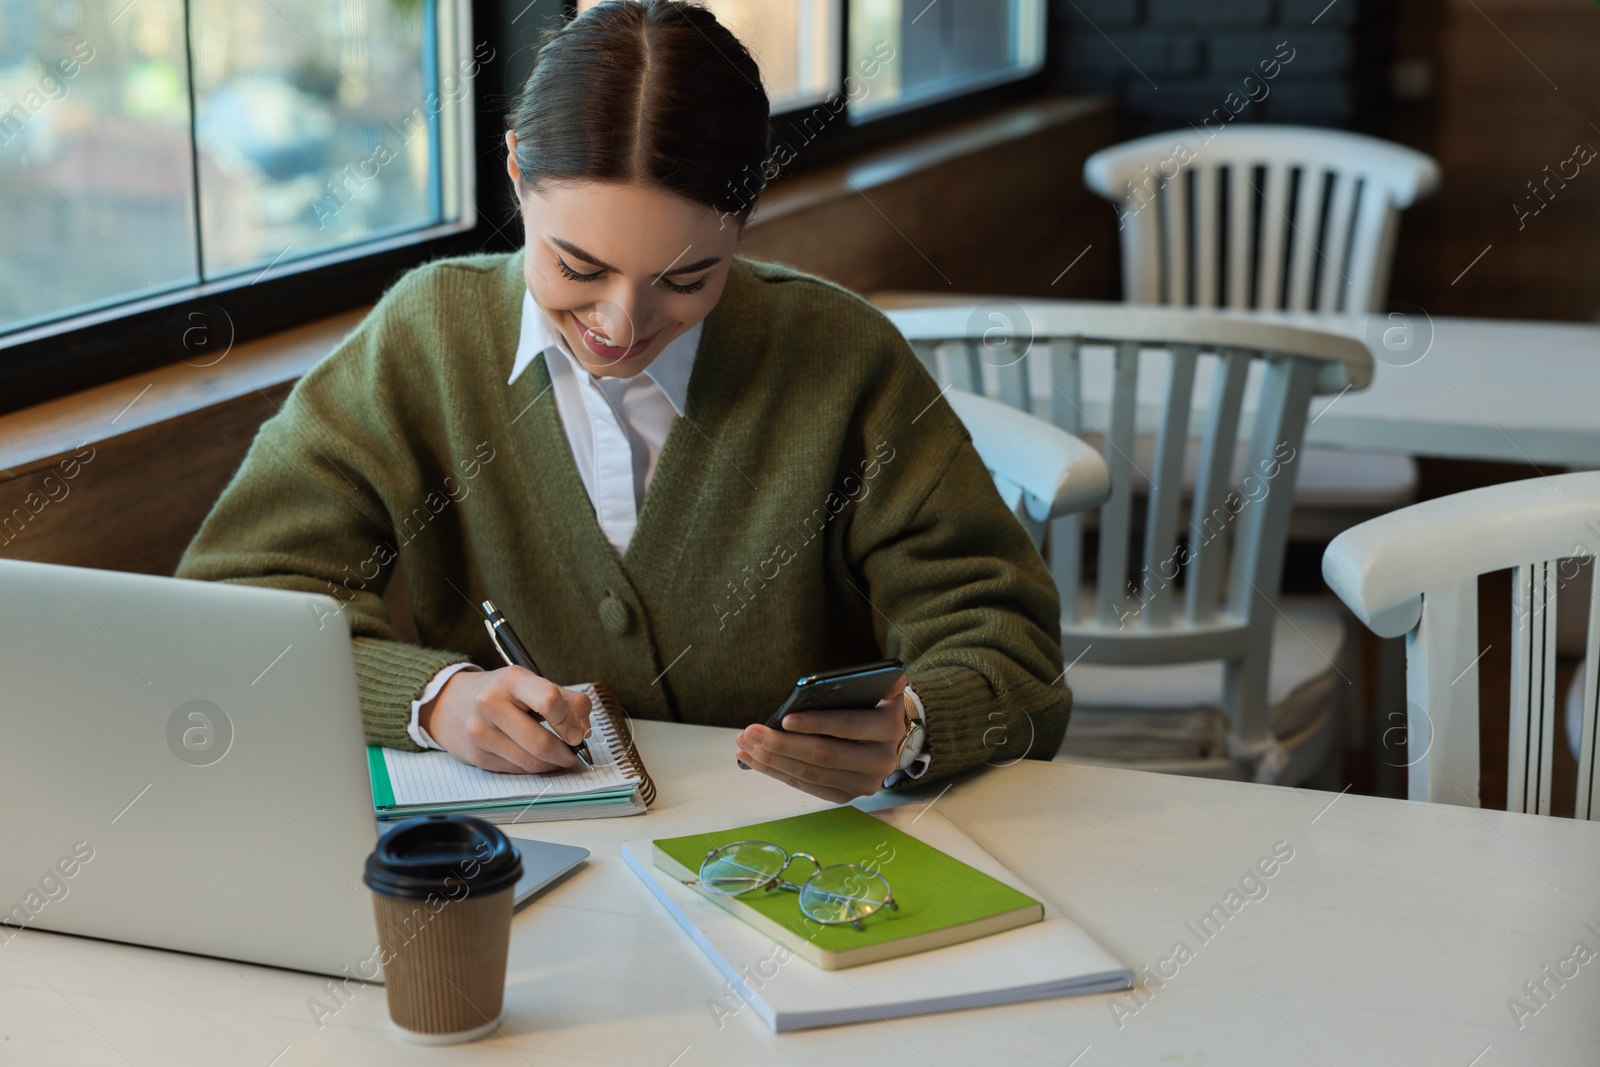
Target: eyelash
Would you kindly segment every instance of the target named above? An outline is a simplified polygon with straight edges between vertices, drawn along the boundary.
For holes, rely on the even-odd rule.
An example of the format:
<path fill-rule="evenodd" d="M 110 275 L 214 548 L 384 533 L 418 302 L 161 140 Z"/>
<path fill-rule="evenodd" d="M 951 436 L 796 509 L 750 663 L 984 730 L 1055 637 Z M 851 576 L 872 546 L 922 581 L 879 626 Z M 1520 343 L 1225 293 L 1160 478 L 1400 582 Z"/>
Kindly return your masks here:
<path fill-rule="evenodd" d="M 690 284 L 679 285 L 663 278 L 659 280 L 672 292 L 681 295 L 688 295 L 701 291 L 709 281 L 709 274 Z M 598 271 L 587 274 L 579 273 L 569 266 L 561 257 L 556 256 L 558 267 L 564 277 L 571 281 L 588 282 L 597 280 L 603 271 Z"/>

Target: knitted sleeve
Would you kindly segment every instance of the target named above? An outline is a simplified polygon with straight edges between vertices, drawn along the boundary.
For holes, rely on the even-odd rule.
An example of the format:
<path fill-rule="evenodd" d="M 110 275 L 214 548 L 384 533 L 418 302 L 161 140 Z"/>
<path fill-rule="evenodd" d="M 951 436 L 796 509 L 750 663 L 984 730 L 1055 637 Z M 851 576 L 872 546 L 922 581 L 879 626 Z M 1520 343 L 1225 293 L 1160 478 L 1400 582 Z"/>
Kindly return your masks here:
<path fill-rule="evenodd" d="M 1071 694 L 1061 682 L 1063 657 L 1059 639 L 1059 599 L 1050 574 L 1020 524 L 1000 500 L 988 473 L 969 442 L 958 448 L 931 491 L 897 537 L 871 551 L 861 563 L 871 601 L 881 615 L 881 642 L 886 654 L 906 662 L 908 678 L 925 705 L 930 767 L 922 779 L 901 783 L 907 788 L 983 764 L 1004 765 L 1025 758 L 1051 759 L 1062 743 L 1071 707 Z"/>
<path fill-rule="evenodd" d="M 862 404 L 860 450 L 872 453 L 879 467 L 871 491 L 856 507 L 843 543 L 848 562 L 865 581 L 861 590 L 870 600 L 878 641 L 885 654 L 906 662 L 908 678 L 925 705 L 930 767 L 921 779 L 905 781 L 895 788 L 907 788 L 984 764 L 1003 765 L 1024 758 L 1053 759 L 1065 735 L 1072 699 L 1063 681 L 1059 596 L 1045 562 L 997 489 L 961 422 L 898 333 L 885 321 L 880 343 L 884 356 L 876 388 L 870 389 Z"/>
<path fill-rule="evenodd" d="M 382 597 L 401 543 L 391 520 L 391 502 L 423 498 L 415 460 L 392 427 L 401 419 L 393 381 L 386 381 L 380 351 L 408 344 L 393 323 L 393 291 L 354 333 L 297 384 L 277 415 L 263 423 L 243 462 L 180 560 L 176 576 L 324 594 L 335 600 L 352 636 L 364 727 L 368 743 L 416 750 L 407 732 L 411 703 L 441 668 L 471 658 L 455 651 L 424 648 L 399 641 Z"/>

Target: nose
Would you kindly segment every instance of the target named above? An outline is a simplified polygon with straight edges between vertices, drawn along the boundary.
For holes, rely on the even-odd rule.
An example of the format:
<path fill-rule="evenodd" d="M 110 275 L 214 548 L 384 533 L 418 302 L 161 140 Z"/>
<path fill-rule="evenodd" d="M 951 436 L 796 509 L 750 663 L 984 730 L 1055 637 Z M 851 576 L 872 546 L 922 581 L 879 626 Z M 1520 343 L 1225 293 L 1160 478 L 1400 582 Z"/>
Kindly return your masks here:
<path fill-rule="evenodd" d="M 631 285 L 623 283 L 612 288 L 600 299 L 591 304 L 581 317 L 585 323 L 615 344 L 626 347 L 649 335 L 652 307 L 648 296 Z"/>

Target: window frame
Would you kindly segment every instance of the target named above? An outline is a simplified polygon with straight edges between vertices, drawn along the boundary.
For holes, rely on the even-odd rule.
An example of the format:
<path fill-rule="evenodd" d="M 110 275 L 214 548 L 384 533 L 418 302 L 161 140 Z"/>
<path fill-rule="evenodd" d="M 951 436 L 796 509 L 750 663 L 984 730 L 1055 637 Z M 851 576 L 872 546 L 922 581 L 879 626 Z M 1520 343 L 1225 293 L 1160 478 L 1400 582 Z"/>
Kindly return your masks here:
<path fill-rule="evenodd" d="M 548 6 L 535 0 L 513 16 L 509 5 L 492 0 L 466 0 L 471 25 L 460 43 L 466 53 L 485 42 L 494 52 L 482 61 L 469 94 L 471 158 L 473 224 L 446 223 L 332 250 L 250 276 L 243 274 L 115 304 L 0 336 L 0 415 L 187 359 L 196 366 L 210 366 L 225 357 L 186 355 L 179 339 L 195 324 L 224 333 L 230 347 L 373 302 L 404 273 L 428 260 L 455 255 L 512 251 L 521 245 L 516 205 L 503 169 L 504 111 L 516 87 L 508 81 L 514 65 L 525 68 L 528 26 L 515 25 L 530 9 Z M 997 84 L 916 103 L 853 123 L 842 109 L 780 169 L 779 178 L 826 166 L 842 157 L 990 112 L 1046 90 L 1050 36 L 1045 32 L 1045 63 L 1039 71 Z M 840 0 L 835 88 L 828 98 L 842 96 L 849 71 L 849 2 Z M 824 105 L 808 104 L 772 114 L 775 143 L 782 140 L 784 127 Z M 577 0 L 556 0 L 545 13 L 571 18 Z"/>

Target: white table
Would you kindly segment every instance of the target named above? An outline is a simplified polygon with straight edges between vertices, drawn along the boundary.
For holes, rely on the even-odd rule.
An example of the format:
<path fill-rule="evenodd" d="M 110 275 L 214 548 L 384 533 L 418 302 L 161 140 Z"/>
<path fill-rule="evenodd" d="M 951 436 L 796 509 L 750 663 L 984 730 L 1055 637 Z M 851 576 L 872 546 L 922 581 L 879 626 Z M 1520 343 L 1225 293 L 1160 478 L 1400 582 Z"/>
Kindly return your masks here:
<path fill-rule="evenodd" d="M 1600 467 L 1600 325 L 1443 317 L 1431 318 L 1418 314 L 1400 320 L 1381 315 L 1351 319 L 1306 315 L 1285 318 L 1369 339 L 1376 363 L 1374 379 L 1368 389 L 1314 402 L 1306 441 L 1314 445 L 1556 466 Z M 1393 329 L 1393 351 L 1382 340 Z M 1432 348 L 1424 347 L 1431 329 Z"/>
<path fill-rule="evenodd" d="M 1583 941 L 1600 952 L 1600 824 L 1320 792 L 1055 764 L 1025 763 L 921 795 L 1024 877 L 1136 970 L 1155 964 L 1183 939 L 1195 953 L 1163 986 L 1142 982 L 1143 1007 L 1118 1021 L 1111 1005 L 1139 1006 L 1130 994 L 1102 995 L 775 1036 L 747 1011 L 719 1023 L 708 1003 L 727 992 L 709 963 L 621 863 L 617 845 L 626 838 L 672 835 L 801 812 L 821 805 L 733 765 L 730 731 L 640 722 L 639 740 L 662 793 L 645 817 L 512 828 L 517 834 L 588 845 L 591 862 L 515 919 L 503 1035 L 443 1051 L 406 1046 L 389 1034 L 382 989 L 367 987 L 318 1030 L 306 1002 L 325 993 L 323 978 L 26 930 L 0 950 L 0 1063 L 286 1067 L 319 1064 L 627 1065 L 631 1067 L 790 1064 L 951 1065 L 1192 1063 L 1249 1064 L 1594 1065 L 1600 1045 L 1600 958 L 1589 961 L 1518 1031 L 1506 1003 Z M 1278 842 L 1288 842 L 1294 857 L 1205 945 L 1184 924 L 1196 921 Z"/>
<path fill-rule="evenodd" d="M 1340 316 L 1299 313 L 1218 312 L 1348 334 L 1366 340 L 1376 360 L 1374 379 L 1366 389 L 1313 401 L 1306 441 L 1315 446 L 1565 467 L 1600 468 L 1600 325 L 1430 316 L 1420 311 L 1398 317 L 1384 314 Z M 970 304 L 983 324 L 1027 321 L 1014 316 L 1046 309 L 1105 306 L 1096 303 L 885 292 L 872 297 L 884 309 Z M 1164 356 L 1152 352 L 1141 362 L 1138 421 L 1140 432 L 1153 433 L 1160 424 L 1162 393 L 1166 380 Z M 1108 416 L 1109 359 L 1084 363 L 1083 410 L 1089 421 L 1100 426 Z M 1049 397 L 1048 374 L 1041 360 L 1033 371 L 1033 393 Z M 1202 402 L 1209 394 L 1207 367 L 1202 363 L 1195 394 Z M 1204 422 L 1191 420 L 1195 433 Z"/>
<path fill-rule="evenodd" d="M 1414 316 L 1392 320 L 1383 315 L 1339 316 L 1252 313 L 1249 317 L 1343 333 L 1366 341 L 1374 355 L 1374 376 L 1368 387 L 1313 400 L 1305 441 L 1312 446 L 1561 467 L 1600 468 L 1600 325 Z M 1141 363 L 1137 420 L 1140 432 L 1154 433 L 1161 423 L 1163 394 L 1167 379 L 1164 353 L 1149 353 Z M 1084 360 L 1084 413 L 1100 425 L 1109 417 L 1110 359 Z M 1201 365 L 1194 396 L 1201 405 L 1210 397 L 1209 366 Z M 1250 412 L 1261 370 L 1255 367 L 1244 410 Z M 1197 418 L 1190 421 L 1195 433 L 1205 422 Z"/>

